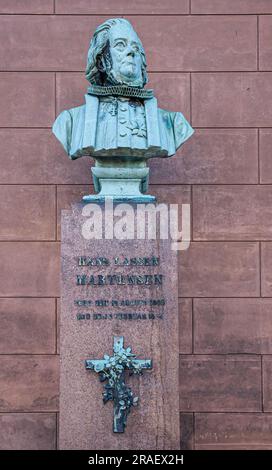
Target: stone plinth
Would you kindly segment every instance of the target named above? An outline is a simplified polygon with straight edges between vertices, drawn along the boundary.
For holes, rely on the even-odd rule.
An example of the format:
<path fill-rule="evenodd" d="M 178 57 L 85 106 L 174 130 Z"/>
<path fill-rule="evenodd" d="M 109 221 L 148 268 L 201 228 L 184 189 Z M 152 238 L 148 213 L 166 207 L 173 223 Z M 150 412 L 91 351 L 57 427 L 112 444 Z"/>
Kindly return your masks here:
<path fill-rule="evenodd" d="M 77 204 L 69 211 L 62 211 L 62 276 L 60 338 L 61 371 L 60 392 L 60 432 L 59 445 L 61 449 L 92 449 L 96 450 L 129 449 L 179 449 L 178 344 L 177 252 L 171 249 L 171 240 L 147 240 L 85 239 L 82 235 L 82 226 L 86 219 L 82 214 L 83 204 Z M 103 385 L 100 381 L 97 373 L 85 369 L 85 359 L 102 359 L 105 354 L 112 355 L 113 336 L 123 336 L 125 348 L 130 346 L 139 359 L 152 359 L 153 370 L 146 370 L 142 376 L 126 376 L 126 382 L 139 399 L 139 405 L 131 410 L 124 433 L 113 433 L 113 401 L 104 405 L 102 399 Z M 122 265 L 126 257 L 130 264 Z"/>

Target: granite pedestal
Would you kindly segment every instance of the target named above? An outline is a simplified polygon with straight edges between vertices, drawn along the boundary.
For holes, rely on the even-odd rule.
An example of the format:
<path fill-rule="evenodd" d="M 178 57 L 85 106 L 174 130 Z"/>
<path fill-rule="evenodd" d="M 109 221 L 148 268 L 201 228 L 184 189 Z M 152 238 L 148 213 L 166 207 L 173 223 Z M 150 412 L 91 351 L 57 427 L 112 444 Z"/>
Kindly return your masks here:
<path fill-rule="evenodd" d="M 85 239 L 82 235 L 82 226 L 87 218 L 81 213 L 85 204 L 81 203 L 62 213 L 62 263 L 60 337 L 60 352 L 61 362 L 59 444 L 60 449 L 113 450 L 117 449 L 146 450 L 162 450 L 179 449 L 179 400 L 178 369 L 179 360 L 178 331 L 177 252 L 171 249 L 171 240 L 147 240 Z M 130 346 L 139 359 L 151 359 L 153 369 L 144 371 L 142 376 L 126 376 L 127 383 L 139 399 L 139 405 L 131 410 L 124 433 L 113 433 L 113 402 L 103 403 L 102 396 L 103 386 L 96 373 L 85 369 L 85 359 L 102 359 L 105 353 L 111 356 L 114 336 L 124 337 L 125 348 Z"/>

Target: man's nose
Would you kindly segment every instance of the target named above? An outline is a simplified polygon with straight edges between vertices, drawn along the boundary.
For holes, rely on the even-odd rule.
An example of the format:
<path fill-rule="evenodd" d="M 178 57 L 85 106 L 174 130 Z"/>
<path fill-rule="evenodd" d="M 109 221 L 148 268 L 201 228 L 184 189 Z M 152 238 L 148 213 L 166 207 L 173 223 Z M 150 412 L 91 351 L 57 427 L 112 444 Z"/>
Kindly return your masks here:
<path fill-rule="evenodd" d="M 129 46 L 128 44 L 126 52 L 128 56 L 129 55 L 130 55 L 134 57 L 135 55 L 135 51 L 130 44 Z"/>

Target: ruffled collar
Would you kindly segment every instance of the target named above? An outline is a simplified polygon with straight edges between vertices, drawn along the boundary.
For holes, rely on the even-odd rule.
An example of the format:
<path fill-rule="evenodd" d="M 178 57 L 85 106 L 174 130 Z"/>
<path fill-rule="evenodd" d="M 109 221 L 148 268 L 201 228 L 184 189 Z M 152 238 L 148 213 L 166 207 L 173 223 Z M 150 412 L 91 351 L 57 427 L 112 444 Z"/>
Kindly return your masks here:
<path fill-rule="evenodd" d="M 99 96 L 120 96 L 132 98 L 148 99 L 153 98 L 154 94 L 152 89 L 146 89 L 128 86 L 128 85 L 101 86 L 96 85 L 92 85 L 87 89 L 88 94 Z"/>

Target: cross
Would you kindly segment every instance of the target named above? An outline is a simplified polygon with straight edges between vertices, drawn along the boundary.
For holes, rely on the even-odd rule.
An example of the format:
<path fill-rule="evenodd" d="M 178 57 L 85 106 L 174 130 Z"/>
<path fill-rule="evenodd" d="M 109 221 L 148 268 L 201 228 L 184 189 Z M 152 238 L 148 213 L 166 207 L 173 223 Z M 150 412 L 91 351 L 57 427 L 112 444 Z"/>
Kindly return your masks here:
<path fill-rule="evenodd" d="M 111 399 L 114 403 L 113 432 L 118 433 L 124 432 L 127 422 L 127 418 L 131 407 L 138 405 L 138 397 L 134 397 L 132 391 L 125 383 L 125 370 L 129 370 L 130 375 L 137 374 L 141 375 L 144 369 L 152 369 L 152 361 L 144 359 L 136 359 L 136 355 L 132 353 L 130 347 L 124 349 L 124 338 L 121 336 L 114 336 L 113 355 L 111 357 L 105 354 L 102 360 L 89 359 L 85 361 L 85 367 L 99 373 L 100 382 L 109 381 L 104 385 L 103 400 L 104 404 Z"/>

